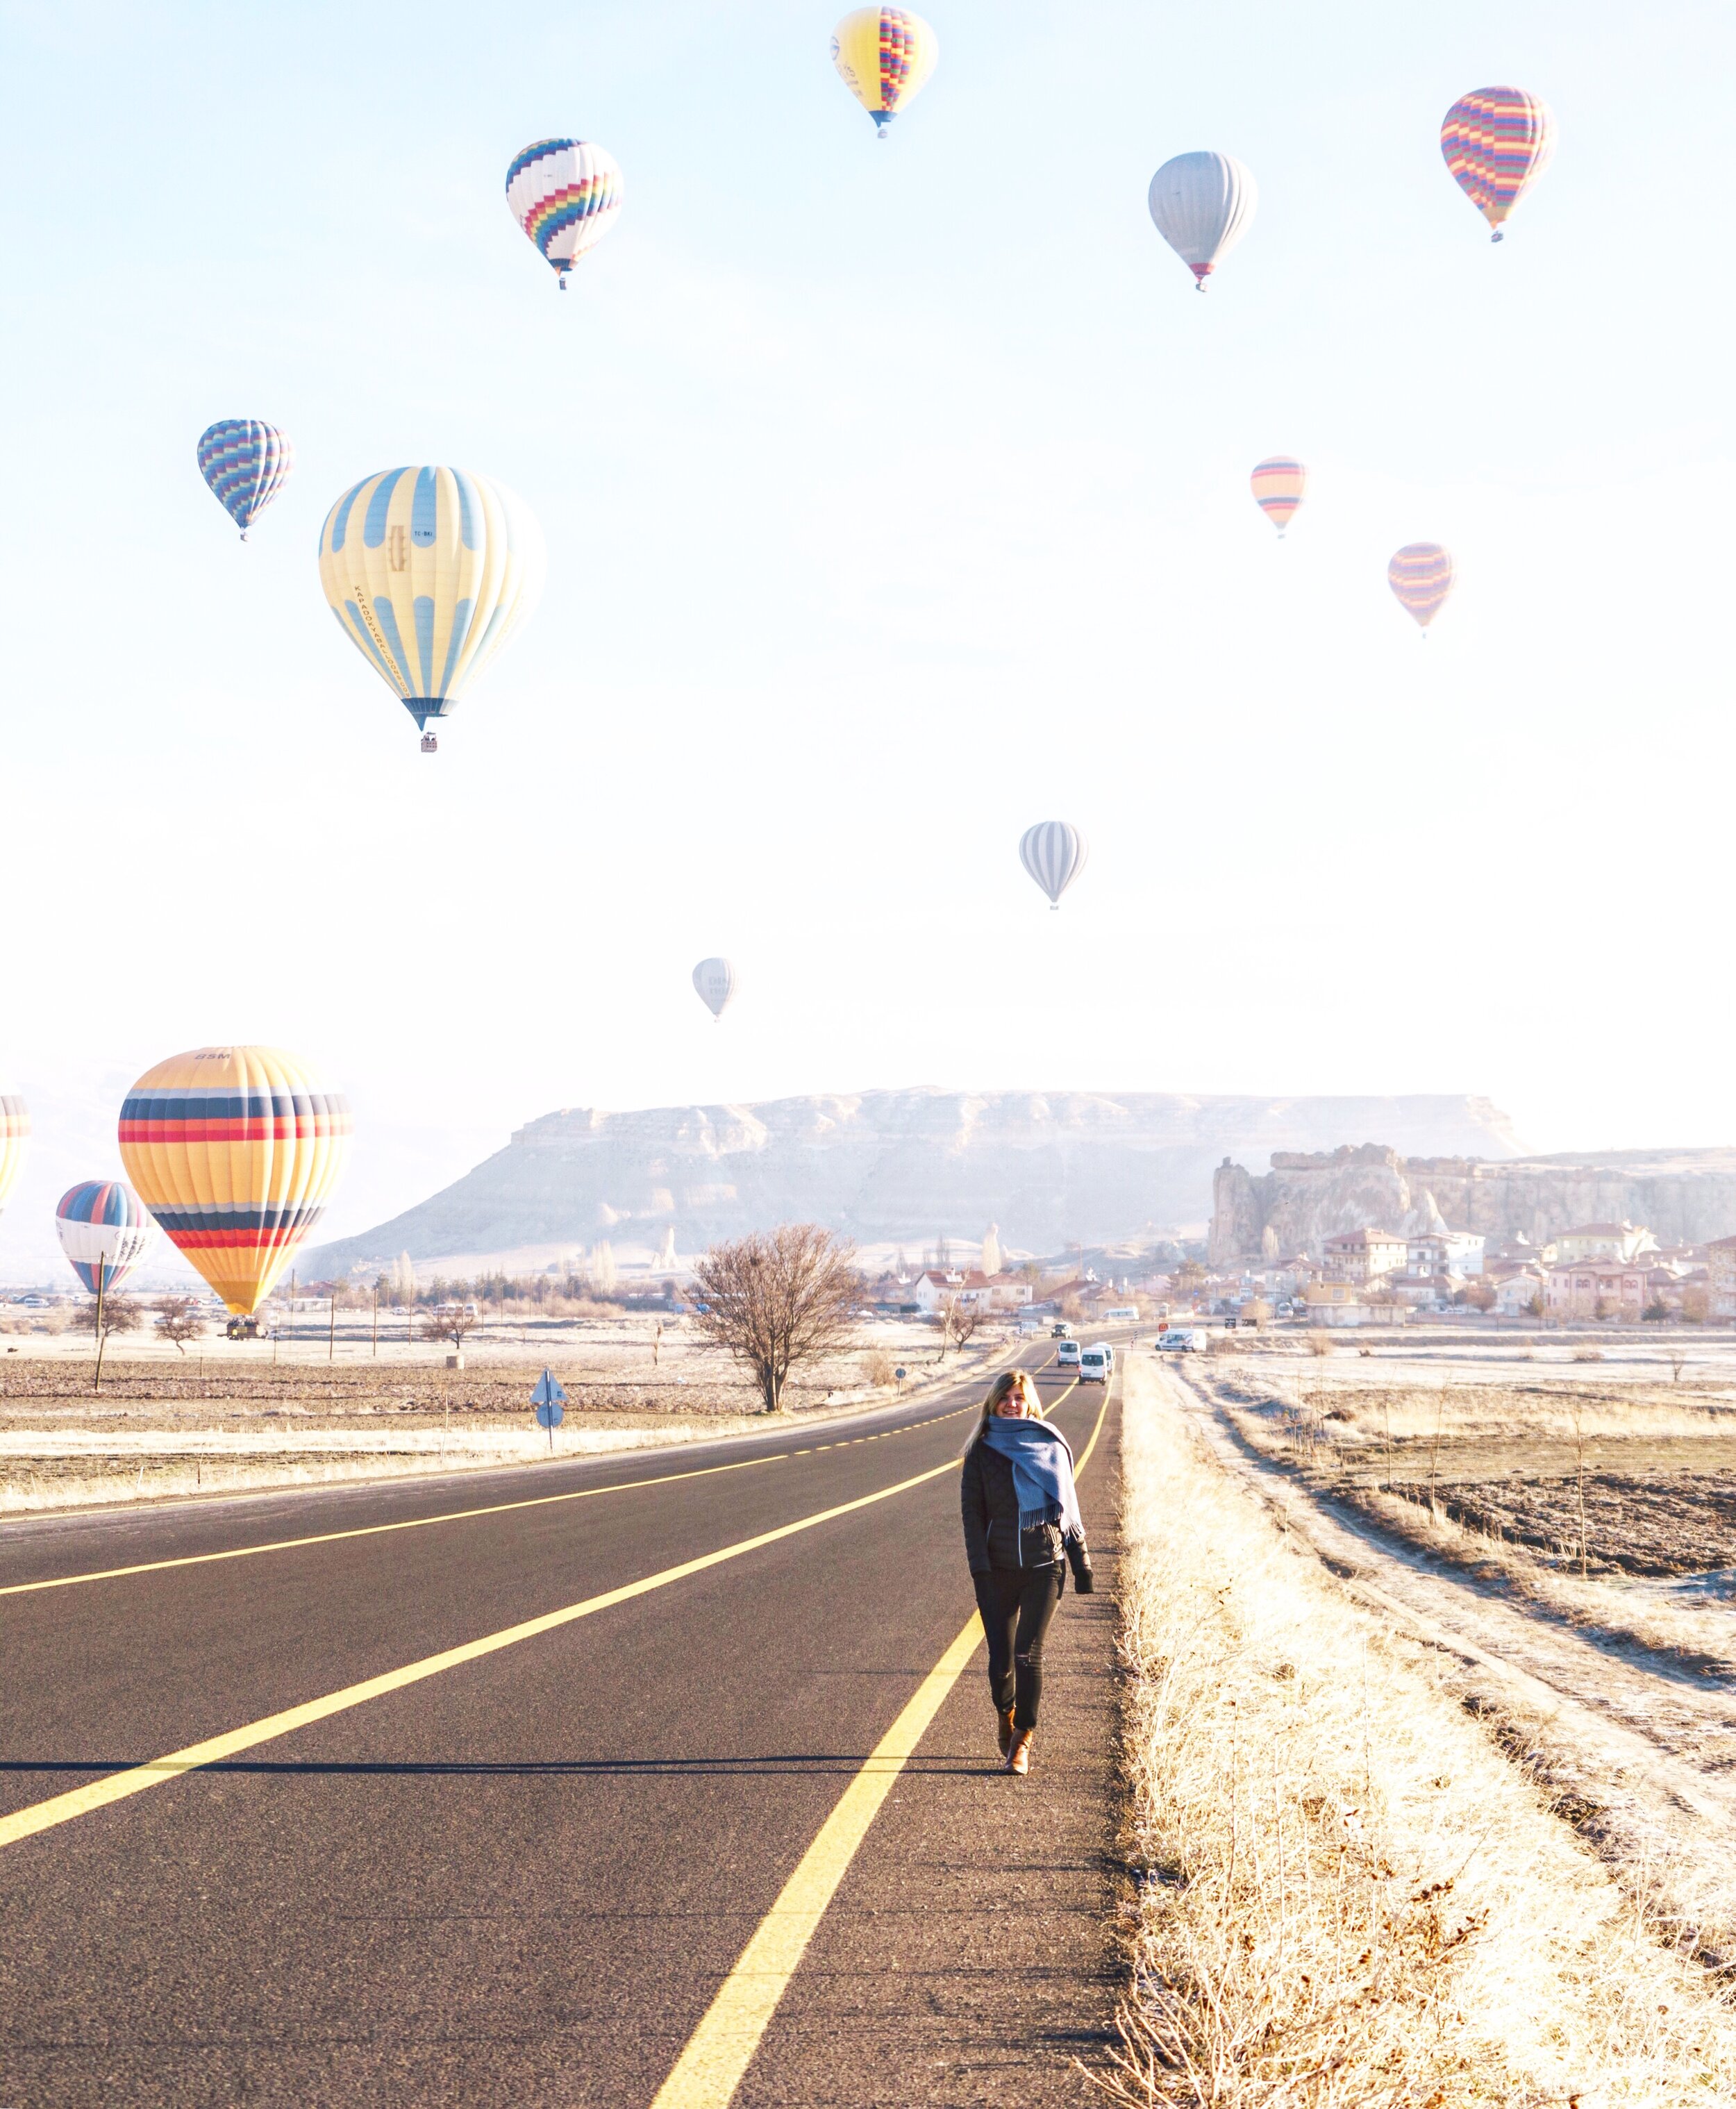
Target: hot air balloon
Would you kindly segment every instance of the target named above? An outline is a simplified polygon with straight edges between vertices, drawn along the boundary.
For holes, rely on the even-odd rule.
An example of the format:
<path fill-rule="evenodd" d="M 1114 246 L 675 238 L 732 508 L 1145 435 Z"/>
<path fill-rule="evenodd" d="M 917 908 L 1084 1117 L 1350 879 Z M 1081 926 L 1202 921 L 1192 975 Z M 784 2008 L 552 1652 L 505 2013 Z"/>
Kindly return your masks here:
<path fill-rule="evenodd" d="M 380 472 L 349 489 L 332 508 L 321 533 L 319 558 L 322 586 L 340 626 L 408 709 L 422 731 L 423 752 L 435 752 L 438 743 L 427 722 L 449 715 L 466 687 L 511 638 L 541 595 L 547 562 L 540 530 L 523 504 L 502 486 L 468 471 L 426 465 Z"/>
<path fill-rule="evenodd" d="M 938 57 L 938 43 L 934 30 L 922 17 L 906 9 L 882 5 L 854 9 L 839 23 L 832 39 L 832 56 L 841 76 L 873 118 L 882 140 L 892 120 L 920 90 L 933 72 Z"/>
<path fill-rule="evenodd" d="M 0 1208 L 3 1208 L 16 1181 L 25 1158 L 30 1128 L 29 1113 L 24 1100 L 11 1091 L 4 1080 L 0 1078 Z"/>
<path fill-rule="evenodd" d="M 1444 118 L 1441 136 L 1441 150 L 1450 172 L 1490 224 L 1495 243 L 1504 240 L 1503 224 L 1523 193 L 1544 171 L 1554 150 L 1555 129 L 1553 114 L 1540 99 L 1513 87 L 1494 87 L 1472 92 L 1454 102 Z"/>
<path fill-rule="evenodd" d="M 1251 485 L 1256 501 L 1282 537 L 1291 518 L 1304 500 L 1307 476 L 1305 467 L 1300 461 L 1290 457 L 1271 457 L 1257 463 L 1251 475 Z"/>
<path fill-rule="evenodd" d="M 1027 873 L 1048 896 L 1053 910 L 1058 910 L 1060 897 L 1083 869 L 1089 852 L 1085 839 L 1078 829 L 1064 821 L 1051 820 L 1035 824 L 1026 831 L 1020 843 L 1020 857 Z"/>
<path fill-rule="evenodd" d="M 158 1225 L 235 1313 L 244 1316 L 257 1308 L 322 1213 L 347 1153 L 351 1121 L 346 1100 L 318 1082 L 303 1062 L 281 1050 L 254 1045 L 203 1048 L 170 1058 L 146 1073 L 127 1095 L 119 1120 L 119 1147 L 129 1178 Z"/>
<path fill-rule="evenodd" d="M 595 143 L 572 138 L 552 138 L 538 142 L 520 152 L 509 165 L 506 183 L 507 202 L 516 219 L 557 273 L 560 289 L 564 291 L 573 264 L 614 227 L 625 189 L 620 169 L 606 151 Z"/>
<path fill-rule="evenodd" d="M 711 957 L 701 961 L 692 971 L 692 982 L 699 996 L 718 1021 L 733 998 L 737 978 L 732 962 L 723 957 Z"/>
<path fill-rule="evenodd" d="M 1148 209 L 1158 232 L 1193 272 L 1199 291 L 1220 259 L 1229 253 L 1246 233 L 1257 205 L 1257 187 L 1251 170 L 1230 156 L 1199 150 L 1177 156 L 1162 165 L 1152 178 L 1148 192 Z"/>
<path fill-rule="evenodd" d="M 147 1249 L 153 1233 L 151 1221 L 135 1194 L 124 1182 L 92 1180 L 72 1187 L 61 1198 L 56 1209 L 56 1228 L 65 1254 L 87 1292 L 96 1294 L 117 1288 Z"/>
<path fill-rule="evenodd" d="M 1419 543 L 1400 548 L 1389 562 L 1388 579 L 1392 593 L 1424 632 L 1445 602 L 1453 587 L 1454 573 L 1452 557 L 1443 546 L 1432 543 Z"/>
<path fill-rule="evenodd" d="M 248 528 L 274 498 L 294 467 L 294 448 L 287 435 L 274 427 L 249 418 L 218 420 L 201 434 L 196 449 L 199 469 L 210 490 L 238 526 L 245 542 Z"/>

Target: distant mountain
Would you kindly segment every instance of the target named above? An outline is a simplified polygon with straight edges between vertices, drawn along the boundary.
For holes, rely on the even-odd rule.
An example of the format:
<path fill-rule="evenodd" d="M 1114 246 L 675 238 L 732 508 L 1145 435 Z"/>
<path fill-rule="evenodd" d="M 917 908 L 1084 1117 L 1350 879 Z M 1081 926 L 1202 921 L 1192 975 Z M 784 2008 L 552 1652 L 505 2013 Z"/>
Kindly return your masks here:
<path fill-rule="evenodd" d="M 670 1232 L 683 1255 L 722 1238 L 790 1219 L 818 1220 L 866 1244 L 896 1241 L 919 1247 L 941 1232 L 976 1239 L 992 1220 L 1009 1247 L 1039 1253 L 1203 1227 L 1211 1209 L 1213 1169 L 1226 1154 L 1328 1149 L 1375 1137 L 1410 1154 L 1507 1157 L 1520 1151 L 1505 1116 L 1486 1099 L 1455 1095 L 1287 1098 L 1013 1092 L 981 1094 L 922 1088 L 781 1100 L 755 1105 L 689 1106 L 620 1113 L 567 1109 L 537 1119 L 463 1178 L 377 1229 L 308 1252 L 300 1266 L 304 1280 L 337 1276 L 408 1253 L 419 1263 L 569 1250 L 608 1240 L 617 1251 L 661 1248 Z"/>

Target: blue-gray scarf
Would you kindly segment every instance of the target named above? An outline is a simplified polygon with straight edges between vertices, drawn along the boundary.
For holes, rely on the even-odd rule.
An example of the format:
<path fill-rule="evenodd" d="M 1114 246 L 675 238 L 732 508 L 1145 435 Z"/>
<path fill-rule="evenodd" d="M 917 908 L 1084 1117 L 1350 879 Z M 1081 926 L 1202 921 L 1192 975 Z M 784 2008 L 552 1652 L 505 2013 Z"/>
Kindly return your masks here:
<path fill-rule="evenodd" d="M 982 1437 L 990 1447 L 1009 1460 L 1012 1468 L 1021 1532 L 1046 1524 L 1058 1524 L 1068 1540 L 1084 1538 L 1082 1521 L 1077 1502 L 1071 1452 L 1059 1429 L 1040 1420 L 993 1416 L 985 1424 Z"/>

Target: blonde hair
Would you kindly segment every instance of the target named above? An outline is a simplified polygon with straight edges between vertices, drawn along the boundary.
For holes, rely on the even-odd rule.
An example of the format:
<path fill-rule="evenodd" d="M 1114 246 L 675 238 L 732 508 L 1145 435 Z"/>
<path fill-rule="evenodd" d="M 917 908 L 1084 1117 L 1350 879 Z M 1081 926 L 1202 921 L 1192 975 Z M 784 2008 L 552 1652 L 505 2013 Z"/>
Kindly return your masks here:
<path fill-rule="evenodd" d="M 967 1452 L 980 1440 L 990 1420 L 994 1418 L 999 1406 L 1015 1392 L 1020 1393 L 1031 1416 L 1041 1418 L 1041 1402 L 1034 1381 L 1028 1371 L 1020 1369 L 1004 1371 L 995 1380 L 985 1397 L 963 1449 Z"/>

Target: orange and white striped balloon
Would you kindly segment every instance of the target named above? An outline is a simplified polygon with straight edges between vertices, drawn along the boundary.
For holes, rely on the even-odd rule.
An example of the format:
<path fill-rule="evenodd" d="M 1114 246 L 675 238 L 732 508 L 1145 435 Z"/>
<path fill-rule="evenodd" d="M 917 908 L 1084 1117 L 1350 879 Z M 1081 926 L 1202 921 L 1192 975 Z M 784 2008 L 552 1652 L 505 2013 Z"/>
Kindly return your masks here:
<path fill-rule="evenodd" d="M 1268 457 L 1256 464 L 1251 475 L 1251 493 L 1264 514 L 1272 522 L 1281 536 L 1304 499 L 1308 476 L 1304 464 L 1292 457 Z"/>

